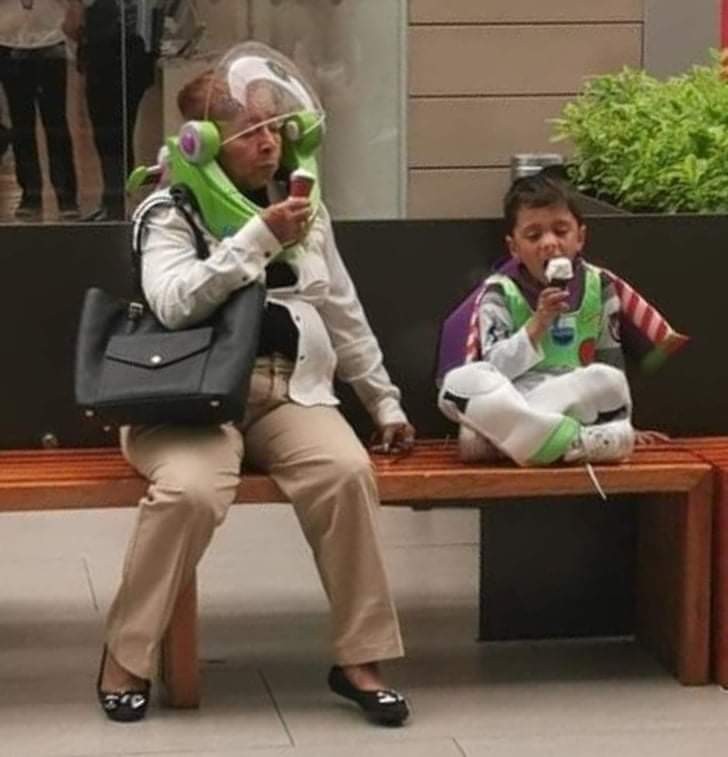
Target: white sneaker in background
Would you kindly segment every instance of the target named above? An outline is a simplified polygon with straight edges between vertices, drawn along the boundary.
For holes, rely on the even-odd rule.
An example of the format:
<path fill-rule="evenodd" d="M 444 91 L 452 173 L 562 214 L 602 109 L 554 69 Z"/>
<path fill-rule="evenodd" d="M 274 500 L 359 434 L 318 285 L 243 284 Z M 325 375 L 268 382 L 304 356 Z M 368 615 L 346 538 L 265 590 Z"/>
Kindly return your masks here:
<path fill-rule="evenodd" d="M 564 456 L 564 462 L 619 462 L 630 457 L 634 449 L 634 431 L 629 420 L 625 419 L 611 422 L 583 427 L 578 440 Z"/>

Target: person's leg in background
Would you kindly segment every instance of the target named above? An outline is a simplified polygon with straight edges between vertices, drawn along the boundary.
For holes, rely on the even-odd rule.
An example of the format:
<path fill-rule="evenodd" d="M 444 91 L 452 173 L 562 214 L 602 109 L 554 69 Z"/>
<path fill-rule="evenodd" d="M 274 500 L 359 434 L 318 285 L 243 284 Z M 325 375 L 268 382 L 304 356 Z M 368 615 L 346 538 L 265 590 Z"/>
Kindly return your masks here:
<path fill-rule="evenodd" d="M 126 116 L 126 141 L 125 164 L 126 176 L 128 176 L 135 166 L 134 136 L 140 106 L 144 95 L 147 90 L 154 82 L 156 58 L 145 50 L 143 40 L 139 37 L 133 36 L 127 39 L 126 58 L 125 100 Z"/>
<path fill-rule="evenodd" d="M 89 116 L 92 126 L 94 140 L 101 168 L 102 188 L 99 208 L 83 219 L 91 221 L 122 220 L 125 216 L 125 206 L 123 189 L 124 175 L 124 90 L 122 78 L 121 58 L 113 47 L 108 52 L 98 48 L 88 48 L 86 71 L 86 97 Z"/>
<path fill-rule="evenodd" d="M 125 188 L 127 176 L 134 167 L 134 134 L 139 108 L 144 94 L 154 80 L 155 58 L 145 51 L 142 40 L 137 37 L 130 37 L 125 49 L 126 75 L 122 77 L 122 58 L 120 50 L 111 45 L 109 49 L 89 48 L 86 75 L 86 92 L 89 114 L 92 124 L 95 143 L 101 166 L 103 188 L 99 208 L 84 219 L 90 221 L 119 220 L 125 217 Z"/>
<path fill-rule="evenodd" d="M 11 143 L 11 131 L 10 127 L 6 125 L 3 109 L 0 107 L 0 165 Z"/>
<path fill-rule="evenodd" d="M 16 217 L 23 220 L 40 220 L 42 212 L 42 177 L 38 154 L 36 135 L 36 99 L 38 87 L 38 56 L 27 53 L 24 57 L 18 57 L 12 48 L 0 46 L 0 79 L 5 90 L 12 133 L 16 180 L 22 192 L 20 202 L 15 212 Z"/>
<path fill-rule="evenodd" d="M 51 181 L 55 190 L 60 217 L 69 220 L 78 217 L 77 179 L 74 161 L 73 144 L 68 124 L 66 107 L 67 65 L 65 54 L 59 53 L 58 55 L 48 56 L 39 62 L 39 107 L 48 145 L 48 155 Z"/>

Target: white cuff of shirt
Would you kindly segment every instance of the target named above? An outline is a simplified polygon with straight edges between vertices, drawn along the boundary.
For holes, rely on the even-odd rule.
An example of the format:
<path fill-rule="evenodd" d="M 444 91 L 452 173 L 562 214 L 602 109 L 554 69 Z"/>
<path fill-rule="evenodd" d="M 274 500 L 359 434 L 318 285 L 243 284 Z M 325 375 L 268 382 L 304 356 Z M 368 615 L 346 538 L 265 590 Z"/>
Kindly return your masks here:
<path fill-rule="evenodd" d="M 375 422 L 379 427 L 390 424 L 407 423 L 408 421 L 406 416 L 397 400 L 391 397 L 387 397 L 378 403 L 373 410 L 372 415 Z"/>

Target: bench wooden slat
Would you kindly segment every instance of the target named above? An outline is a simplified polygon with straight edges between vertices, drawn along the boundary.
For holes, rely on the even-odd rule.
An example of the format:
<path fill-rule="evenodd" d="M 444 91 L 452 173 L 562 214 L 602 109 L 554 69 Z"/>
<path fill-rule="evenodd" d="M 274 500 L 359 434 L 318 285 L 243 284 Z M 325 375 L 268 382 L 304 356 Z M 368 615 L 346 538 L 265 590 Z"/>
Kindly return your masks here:
<path fill-rule="evenodd" d="M 454 443 L 448 446 L 439 441 L 420 442 L 411 455 L 400 457 L 376 456 L 374 460 L 382 502 L 390 505 L 420 503 L 517 498 L 548 493 L 555 496 L 589 494 L 595 489 L 583 466 L 534 469 L 519 469 L 508 463 L 494 465 L 466 464 L 459 461 Z M 145 490 L 145 482 L 124 459 L 118 449 L 0 452 L 0 511 L 134 506 Z M 605 491 L 615 493 L 689 491 L 706 471 L 706 463 L 692 451 L 662 446 L 638 450 L 631 462 L 621 465 L 596 466 L 595 471 Z M 245 474 L 241 482 L 236 501 L 243 504 L 288 501 L 273 481 L 261 474 Z"/>

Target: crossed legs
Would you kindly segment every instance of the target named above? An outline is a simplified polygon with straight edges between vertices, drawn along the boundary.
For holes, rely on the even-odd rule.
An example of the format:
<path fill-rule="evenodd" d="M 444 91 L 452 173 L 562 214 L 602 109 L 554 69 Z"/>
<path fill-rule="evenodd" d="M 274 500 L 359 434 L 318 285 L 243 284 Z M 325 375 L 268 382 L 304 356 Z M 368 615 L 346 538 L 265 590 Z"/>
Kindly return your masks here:
<path fill-rule="evenodd" d="M 465 460 L 492 459 L 494 447 L 521 465 L 544 465 L 563 459 L 619 459 L 631 450 L 633 435 L 629 421 L 631 402 L 628 384 L 622 372 L 608 365 L 595 364 L 558 376 L 549 377 L 529 393 L 521 394 L 510 381 L 493 366 L 486 362 L 475 362 L 456 369 L 446 375 L 439 397 L 439 405 L 444 414 L 463 427 L 460 436 L 461 454 Z M 619 414 L 622 419 L 612 424 L 593 426 L 602 414 Z M 592 429 L 598 428 L 600 435 L 593 453 L 590 448 Z"/>

